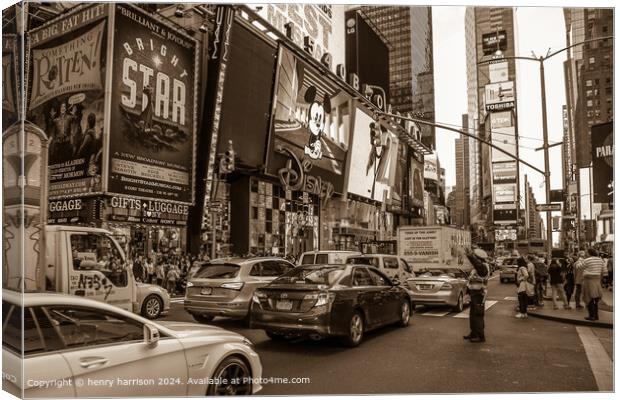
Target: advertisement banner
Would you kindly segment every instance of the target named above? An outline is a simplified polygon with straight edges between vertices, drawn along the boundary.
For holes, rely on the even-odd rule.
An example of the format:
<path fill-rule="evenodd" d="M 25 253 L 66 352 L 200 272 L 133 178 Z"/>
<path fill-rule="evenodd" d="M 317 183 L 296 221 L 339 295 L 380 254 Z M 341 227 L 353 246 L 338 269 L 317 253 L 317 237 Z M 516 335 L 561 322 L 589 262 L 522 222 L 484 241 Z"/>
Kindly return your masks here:
<path fill-rule="evenodd" d="M 198 53 L 195 40 L 137 8 L 121 4 L 115 4 L 115 28 L 112 73 L 114 77 L 111 92 L 108 192 L 146 198 L 154 198 L 186 203 L 194 203 L 194 175 L 196 138 Z"/>
<path fill-rule="evenodd" d="M 592 158 L 593 188 L 593 199 L 595 203 L 609 203 L 613 201 L 613 184 L 614 186 L 613 171 L 614 143 L 613 135 L 613 122 L 591 126 L 591 137 L 592 149 L 591 154 Z"/>
<path fill-rule="evenodd" d="M 490 114 L 491 130 L 493 131 L 499 128 L 505 128 L 514 126 L 513 119 L 513 113 L 510 111 L 504 111 L 502 112 L 495 112 Z"/>
<path fill-rule="evenodd" d="M 336 84 L 327 79 L 318 71 L 286 48 L 281 46 L 277 73 L 278 79 L 275 91 L 273 124 L 267 160 L 267 172 L 276 176 L 286 168 L 287 162 L 291 161 L 290 153 L 308 167 L 307 172 L 320 179 L 331 184 L 336 192 L 342 193 L 344 185 L 344 175 L 348 151 L 349 131 L 349 104 L 352 98 Z"/>
<path fill-rule="evenodd" d="M 489 64 L 489 78 L 491 83 L 501 82 L 508 81 L 509 77 L 508 72 L 508 62 L 504 61 L 500 62 L 494 63 Z"/>
<path fill-rule="evenodd" d="M 493 209 L 493 219 L 494 223 L 500 225 L 513 224 L 517 222 L 517 208 L 513 205 L 507 205 L 506 207 L 498 208 Z"/>
<path fill-rule="evenodd" d="M 411 200 L 411 205 L 417 207 L 424 207 L 424 186 L 423 175 L 424 165 L 414 157 L 410 157 L 410 177 L 409 192 L 409 196 Z"/>
<path fill-rule="evenodd" d="M 107 34 L 109 30 L 107 17 L 109 7 L 105 3 L 80 8 L 49 24 L 28 33 L 29 58 L 28 69 L 28 96 L 27 118 L 45 131 L 49 139 L 49 155 L 48 162 L 50 199 L 72 197 L 101 192 L 102 182 L 103 143 L 107 134 L 104 130 L 105 118 L 104 104 Z"/>
<path fill-rule="evenodd" d="M 497 203 L 512 203 L 516 202 L 517 196 L 517 189 L 516 184 L 498 184 L 493 186 L 493 200 L 494 204 Z"/>
<path fill-rule="evenodd" d="M 347 184 L 347 192 L 351 193 L 378 201 L 382 201 L 386 198 L 391 198 L 391 191 L 395 181 L 395 176 L 399 142 L 397 136 L 381 126 L 381 147 L 378 149 L 371 145 L 371 133 L 370 124 L 376 122 L 361 107 L 355 109 L 351 149 L 351 161 L 349 169 L 349 178 Z M 373 193 L 373 181 L 374 183 L 374 196 Z M 384 198 L 384 192 L 388 193 Z"/>
<path fill-rule="evenodd" d="M 429 179 L 437 182 L 439 178 L 437 166 L 437 156 L 434 152 L 433 154 L 424 156 L 424 179 Z"/>
<path fill-rule="evenodd" d="M 412 230 L 400 229 L 398 231 L 399 254 L 406 259 L 409 264 L 440 263 L 441 259 L 439 250 L 443 247 L 441 241 L 441 228 L 430 228 L 428 229 Z"/>
<path fill-rule="evenodd" d="M 514 83 L 513 81 L 507 81 L 505 82 L 493 83 L 485 85 L 485 107 L 486 111 L 499 111 L 514 108 L 515 104 Z"/>
<path fill-rule="evenodd" d="M 16 72 L 17 58 L 16 43 L 16 35 L 4 34 L 2 36 L 2 127 L 3 131 L 18 120 L 17 94 L 16 89 L 18 86 Z"/>
<path fill-rule="evenodd" d="M 500 31 L 484 34 L 482 36 L 482 49 L 484 54 L 488 55 L 492 54 L 498 50 L 503 51 L 507 49 L 507 43 L 508 45 L 506 30 L 502 30 Z"/>
<path fill-rule="evenodd" d="M 508 154 L 512 155 L 516 157 L 517 149 L 515 131 L 514 127 L 508 127 L 506 128 L 497 128 L 492 131 L 491 136 L 492 143 L 506 153 L 501 151 L 496 148 L 491 148 L 491 162 L 498 162 L 514 160 L 514 158 L 510 157 Z"/>
<path fill-rule="evenodd" d="M 516 183 L 517 179 L 517 165 L 516 161 L 510 161 L 506 162 L 500 162 L 492 164 L 492 176 L 493 184 L 501 184 Z"/>

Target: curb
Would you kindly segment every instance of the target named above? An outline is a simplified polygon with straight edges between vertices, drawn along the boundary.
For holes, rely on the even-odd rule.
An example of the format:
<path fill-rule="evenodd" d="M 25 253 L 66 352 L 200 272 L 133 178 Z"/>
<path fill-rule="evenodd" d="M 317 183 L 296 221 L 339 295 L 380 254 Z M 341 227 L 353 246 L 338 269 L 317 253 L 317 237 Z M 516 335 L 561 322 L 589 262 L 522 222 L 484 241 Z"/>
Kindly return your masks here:
<path fill-rule="evenodd" d="M 610 329 L 613 329 L 613 323 L 602 322 L 598 321 L 589 321 L 585 319 L 581 320 L 561 317 L 534 312 L 528 311 L 528 316 L 536 317 L 537 318 L 566 323 L 576 325 L 581 325 L 595 327 Z"/>

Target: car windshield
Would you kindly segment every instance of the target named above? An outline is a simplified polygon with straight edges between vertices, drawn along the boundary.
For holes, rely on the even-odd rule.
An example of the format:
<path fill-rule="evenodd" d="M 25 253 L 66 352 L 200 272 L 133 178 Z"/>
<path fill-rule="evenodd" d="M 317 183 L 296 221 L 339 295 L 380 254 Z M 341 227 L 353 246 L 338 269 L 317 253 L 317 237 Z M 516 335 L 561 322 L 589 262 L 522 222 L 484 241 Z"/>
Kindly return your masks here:
<path fill-rule="evenodd" d="M 349 257 L 347 260 L 347 264 L 351 264 L 364 265 L 379 267 L 379 262 L 378 258 L 374 257 Z"/>
<path fill-rule="evenodd" d="M 234 278 L 238 275 L 240 267 L 234 264 L 205 264 L 194 274 L 193 278 L 225 279 Z"/>
<path fill-rule="evenodd" d="M 343 273 L 344 268 L 336 266 L 325 266 L 327 267 L 313 268 L 308 268 L 300 267 L 296 268 L 274 280 L 273 283 L 278 284 L 318 284 L 330 286 L 336 282 Z"/>
<path fill-rule="evenodd" d="M 451 269 L 429 269 L 427 270 L 422 270 L 418 275 L 418 277 L 449 277 L 454 278 L 459 276 L 463 274 L 459 270 Z"/>

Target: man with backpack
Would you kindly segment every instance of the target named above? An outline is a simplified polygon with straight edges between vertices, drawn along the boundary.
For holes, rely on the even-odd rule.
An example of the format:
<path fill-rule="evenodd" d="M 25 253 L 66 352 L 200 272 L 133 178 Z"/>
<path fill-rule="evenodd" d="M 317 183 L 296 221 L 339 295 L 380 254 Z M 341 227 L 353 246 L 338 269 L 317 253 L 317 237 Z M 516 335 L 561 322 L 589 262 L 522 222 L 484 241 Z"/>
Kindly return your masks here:
<path fill-rule="evenodd" d="M 539 260 L 536 260 L 532 263 L 534 264 L 535 288 L 535 302 L 536 306 L 544 306 L 544 300 L 543 302 L 548 276 L 549 276 L 548 272 L 547 267 L 544 263 Z"/>

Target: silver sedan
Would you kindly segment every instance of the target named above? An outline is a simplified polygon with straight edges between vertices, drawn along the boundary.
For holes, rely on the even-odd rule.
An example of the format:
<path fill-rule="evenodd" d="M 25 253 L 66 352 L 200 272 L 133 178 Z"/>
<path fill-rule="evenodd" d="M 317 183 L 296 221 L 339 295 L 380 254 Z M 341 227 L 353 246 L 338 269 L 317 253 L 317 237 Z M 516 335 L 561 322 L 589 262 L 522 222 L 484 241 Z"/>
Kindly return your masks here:
<path fill-rule="evenodd" d="M 411 296 L 415 305 L 447 305 L 453 307 L 454 311 L 459 312 L 463 310 L 465 304 L 469 302 L 469 296 L 467 293 L 467 281 L 468 273 L 460 268 L 450 267 L 434 267 L 421 270 L 417 273 L 416 278 L 411 278 L 406 281 L 408 286 L 412 293 Z"/>

